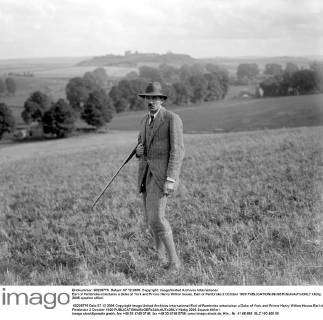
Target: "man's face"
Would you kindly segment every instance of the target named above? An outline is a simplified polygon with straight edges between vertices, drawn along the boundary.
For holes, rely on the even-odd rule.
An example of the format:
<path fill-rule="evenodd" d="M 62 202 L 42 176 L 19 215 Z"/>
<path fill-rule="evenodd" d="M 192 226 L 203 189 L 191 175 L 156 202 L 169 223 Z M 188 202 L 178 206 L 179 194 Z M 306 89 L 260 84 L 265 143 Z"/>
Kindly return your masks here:
<path fill-rule="evenodd" d="M 155 96 L 150 96 L 152 97 L 146 96 L 145 99 L 145 103 L 147 108 L 150 113 L 156 113 L 160 108 L 162 106 L 163 100 L 161 97 Z"/>

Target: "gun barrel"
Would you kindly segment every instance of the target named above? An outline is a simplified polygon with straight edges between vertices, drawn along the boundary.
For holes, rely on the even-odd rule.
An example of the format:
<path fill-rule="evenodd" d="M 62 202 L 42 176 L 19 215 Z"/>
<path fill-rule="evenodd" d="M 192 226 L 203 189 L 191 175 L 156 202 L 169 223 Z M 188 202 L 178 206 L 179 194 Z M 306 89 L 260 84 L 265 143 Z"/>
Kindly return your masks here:
<path fill-rule="evenodd" d="M 108 188 L 119 173 L 124 166 L 128 163 L 135 154 L 136 152 L 137 144 L 136 146 L 122 164 L 110 180 L 105 186 L 95 200 L 92 205 L 92 209 L 94 208 L 96 204 Z"/>

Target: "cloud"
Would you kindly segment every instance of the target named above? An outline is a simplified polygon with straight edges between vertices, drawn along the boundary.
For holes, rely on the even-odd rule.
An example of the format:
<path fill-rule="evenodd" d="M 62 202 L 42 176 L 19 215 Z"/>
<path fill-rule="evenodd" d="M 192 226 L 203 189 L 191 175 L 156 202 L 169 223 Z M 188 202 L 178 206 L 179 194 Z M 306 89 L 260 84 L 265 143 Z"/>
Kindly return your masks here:
<path fill-rule="evenodd" d="M 2 58 L 16 56 L 44 55 L 48 56 L 104 54 L 110 52 L 119 53 L 127 49 L 164 52 L 168 50 L 185 52 L 199 55 L 217 55 L 217 52 L 223 52 L 223 48 L 217 48 L 214 44 L 225 46 L 228 50 L 238 43 L 245 43 L 250 49 L 250 54 L 256 51 L 254 45 L 261 43 L 261 47 L 265 54 L 271 51 L 270 47 L 266 48 L 266 41 L 270 45 L 284 41 L 294 50 L 299 47 L 299 51 L 303 50 L 300 41 L 306 42 L 312 49 L 321 37 L 322 28 L 323 4 L 318 0 L 274 0 L 267 2 L 260 0 L 234 0 L 230 1 L 220 0 L 165 0 L 161 1 L 149 0 L 128 1 L 124 0 L 111 1 L 91 0 L 0 0 L 0 28 L 4 31 L 0 40 L 1 49 L 0 54 Z"/>
<path fill-rule="evenodd" d="M 321 18 L 322 10 L 315 12 L 310 12 L 305 3 L 295 2 L 293 6 L 283 1 L 266 2 L 262 1 L 235 2 L 228 4 L 220 3 L 208 6 L 203 6 L 203 0 L 202 3 L 191 9 L 190 13 L 186 15 L 185 28 L 193 37 L 205 39 L 209 38 L 218 39 L 252 39 L 281 38 L 288 35 L 295 36 L 310 35 L 319 36 L 323 26 Z"/>

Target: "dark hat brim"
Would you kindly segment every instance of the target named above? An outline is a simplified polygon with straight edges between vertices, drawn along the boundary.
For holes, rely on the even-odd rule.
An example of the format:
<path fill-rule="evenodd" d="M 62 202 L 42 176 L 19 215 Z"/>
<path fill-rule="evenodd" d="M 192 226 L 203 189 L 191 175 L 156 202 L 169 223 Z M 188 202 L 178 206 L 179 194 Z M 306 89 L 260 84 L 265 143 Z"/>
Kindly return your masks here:
<path fill-rule="evenodd" d="M 167 96 L 162 94 L 156 93 L 141 93 L 143 94 L 138 94 L 138 96 L 142 98 L 154 96 L 160 97 L 166 100 L 167 98 Z"/>

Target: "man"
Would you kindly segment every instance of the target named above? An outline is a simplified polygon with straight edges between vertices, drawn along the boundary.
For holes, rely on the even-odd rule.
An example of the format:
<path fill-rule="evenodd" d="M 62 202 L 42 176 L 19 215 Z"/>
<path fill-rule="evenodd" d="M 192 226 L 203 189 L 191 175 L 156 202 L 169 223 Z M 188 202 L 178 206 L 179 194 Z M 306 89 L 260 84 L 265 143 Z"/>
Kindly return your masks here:
<path fill-rule="evenodd" d="M 165 216 L 167 197 L 174 193 L 179 183 L 179 177 L 182 161 L 184 156 L 183 129 L 182 121 L 178 115 L 165 109 L 162 105 L 167 98 L 161 91 L 161 86 L 159 82 L 152 82 L 147 87 L 145 93 L 139 94 L 139 97 L 143 98 L 148 110 L 148 114 L 142 119 L 140 132 L 138 138 L 138 145 L 136 149 L 136 155 L 140 160 L 139 164 L 138 181 L 139 192 L 143 194 L 143 202 L 146 222 L 151 229 L 155 240 L 156 248 L 159 259 L 163 260 L 165 248 L 168 256 L 168 262 L 165 266 L 169 271 L 180 270 L 180 261 L 177 255 L 173 239 L 171 227 Z"/>

